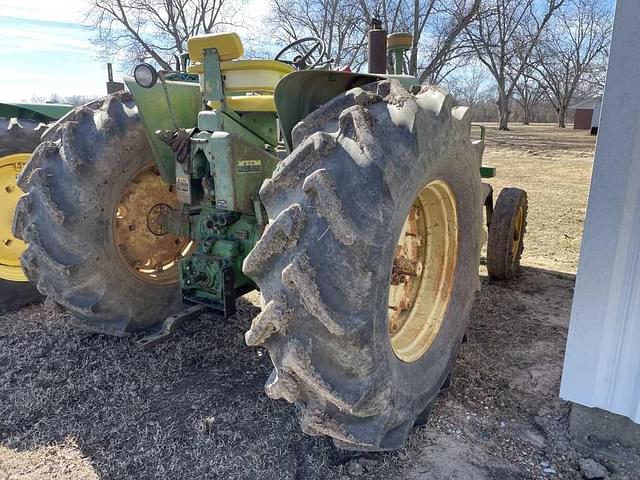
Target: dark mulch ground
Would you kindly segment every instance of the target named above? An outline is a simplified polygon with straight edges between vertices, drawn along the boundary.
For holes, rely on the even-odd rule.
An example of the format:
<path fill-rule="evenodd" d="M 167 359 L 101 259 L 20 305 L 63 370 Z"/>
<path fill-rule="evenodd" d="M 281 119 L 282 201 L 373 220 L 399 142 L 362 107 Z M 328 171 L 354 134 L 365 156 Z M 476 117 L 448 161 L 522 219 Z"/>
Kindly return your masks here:
<path fill-rule="evenodd" d="M 489 128 L 487 162 L 498 167 L 498 177 L 492 181 L 496 192 L 507 183 L 528 189 L 530 213 L 522 278 L 506 284 L 489 284 L 486 279 L 473 311 L 470 339 L 460 350 L 454 386 L 441 394 L 428 425 L 414 432 L 404 450 L 380 454 L 356 454 L 337 451 L 330 440 L 301 435 L 291 404 L 268 399 L 261 388 L 271 369 L 268 354 L 245 346 L 242 335 L 257 312 L 255 294 L 245 297 L 235 318 L 224 321 L 204 316 L 179 328 L 174 338 L 150 351 L 141 350 L 132 338 L 112 338 L 75 331 L 65 314 L 37 305 L 0 318 L 0 479 L 206 479 L 464 479 L 580 479 L 579 460 L 588 456 L 607 468 L 611 480 L 640 479 L 639 458 L 615 445 L 604 451 L 598 445 L 571 441 L 567 429 L 569 406 L 557 397 L 575 277 L 558 272 L 575 272 L 590 173 L 594 139 L 579 132 L 554 131 L 549 126 L 520 128 L 505 133 Z"/>
<path fill-rule="evenodd" d="M 132 338 L 113 338 L 76 331 L 66 314 L 38 305 L 0 318 L 0 470 L 10 478 L 129 478 L 232 479 L 383 478 L 481 479 L 577 478 L 578 454 L 567 439 L 567 407 L 557 397 L 573 277 L 527 268 L 519 281 L 503 284 L 485 284 L 474 309 L 470 339 L 461 349 L 454 386 L 441 394 L 428 426 L 415 431 L 405 449 L 384 454 L 355 454 L 336 450 L 328 439 L 304 436 L 298 429 L 292 405 L 267 398 L 261 389 L 271 367 L 266 352 L 245 347 L 242 336 L 257 311 L 255 294 L 242 299 L 237 317 L 224 321 L 207 315 L 183 325 L 172 339 L 150 351 L 141 350 Z"/>

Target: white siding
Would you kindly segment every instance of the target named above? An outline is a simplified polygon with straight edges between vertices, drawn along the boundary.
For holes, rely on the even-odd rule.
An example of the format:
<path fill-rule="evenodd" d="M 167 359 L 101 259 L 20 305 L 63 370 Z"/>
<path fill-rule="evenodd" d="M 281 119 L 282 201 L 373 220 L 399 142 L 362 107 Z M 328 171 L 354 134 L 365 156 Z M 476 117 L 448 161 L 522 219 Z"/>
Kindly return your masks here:
<path fill-rule="evenodd" d="M 640 74 L 640 3 L 636 0 L 618 0 L 609 69 L 603 102 L 597 149 L 571 319 L 560 394 L 562 398 L 590 407 L 597 407 L 626 416 L 640 424 L 640 90 L 637 85 Z"/>

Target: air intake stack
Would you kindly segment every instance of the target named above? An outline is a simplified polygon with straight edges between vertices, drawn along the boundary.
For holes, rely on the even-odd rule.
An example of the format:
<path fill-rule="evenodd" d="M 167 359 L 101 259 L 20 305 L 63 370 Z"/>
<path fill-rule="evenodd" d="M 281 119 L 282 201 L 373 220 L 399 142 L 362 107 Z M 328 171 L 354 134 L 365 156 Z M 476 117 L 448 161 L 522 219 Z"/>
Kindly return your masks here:
<path fill-rule="evenodd" d="M 405 74 L 406 76 L 409 72 L 404 57 L 405 52 L 411 49 L 413 42 L 413 37 L 410 33 L 404 32 L 399 32 L 388 35 L 386 42 L 386 48 L 392 60 L 393 69 L 393 73 L 397 75 Z"/>

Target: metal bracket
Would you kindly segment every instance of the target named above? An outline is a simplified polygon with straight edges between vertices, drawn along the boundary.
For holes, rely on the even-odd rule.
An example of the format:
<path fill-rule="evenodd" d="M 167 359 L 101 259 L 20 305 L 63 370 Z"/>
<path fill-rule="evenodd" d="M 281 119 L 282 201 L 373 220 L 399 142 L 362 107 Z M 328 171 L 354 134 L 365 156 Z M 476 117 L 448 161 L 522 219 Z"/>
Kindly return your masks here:
<path fill-rule="evenodd" d="M 486 222 L 487 230 L 490 226 L 493 212 L 494 208 L 493 189 L 491 185 L 486 183 L 482 183 L 483 192 L 484 200 L 483 205 L 485 209 L 486 213 Z"/>
<path fill-rule="evenodd" d="M 206 101 L 210 101 L 219 102 L 222 106 L 224 103 L 224 94 L 220 62 L 218 51 L 213 48 L 203 50 L 204 79 L 203 86 L 203 99 Z"/>
<path fill-rule="evenodd" d="M 137 344 L 146 350 L 147 350 L 158 344 L 163 342 L 173 335 L 178 325 L 184 321 L 205 312 L 208 308 L 208 306 L 204 304 L 198 304 L 192 306 L 165 319 L 154 332 L 138 340 Z"/>
<path fill-rule="evenodd" d="M 225 268 L 223 271 L 223 305 L 224 317 L 227 318 L 232 315 L 235 314 L 236 310 L 234 282 L 233 272 L 231 268 Z"/>

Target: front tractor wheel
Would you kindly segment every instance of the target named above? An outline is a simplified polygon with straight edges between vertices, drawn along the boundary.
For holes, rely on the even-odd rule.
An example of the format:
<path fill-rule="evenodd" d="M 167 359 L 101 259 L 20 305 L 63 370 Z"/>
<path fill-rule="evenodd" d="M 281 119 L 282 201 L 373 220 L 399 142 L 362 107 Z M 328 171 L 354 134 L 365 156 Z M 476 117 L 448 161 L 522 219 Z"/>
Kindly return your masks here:
<path fill-rule="evenodd" d="M 69 310 L 82 327 L 95 331 L 117 335 L 146 329 L 170 315 L 181 302 L 176 263 L 190 248 L 190 242 L 166 232 L 160 218 L 177 205 L 173 186 L 164 184 L 155 166 L 151 150 L 134 103 L 127 94 L 116 94 L 94 104 L 95 108 L 80 107 L 37 148 L 19 180 L 19 185 L 26 193 L 17 204 L 14 232 L 29 245 L 22 257 L 22 265 L 29 278 L 37 283 L 39 290 Z"/>
<path fill-rule="evenodd" d="M 520 261 L 524 248 L 524 239 L 528 207 L 527 196 L 526 192 L 518 188 L 505 188 L 500 193 L 491 216 L 487 248 L 487 267 L 489 278 L 496 280 L 507 280 L 513 278 L 517 273 L 520 267 Z"/>
<path fill-rule="evenodd" d="M 332 100 L 297 125 L 292 136 L 300 143 L 259 192 L 272 222 L 244 263 L 244 271 L 256 281 L 263 297 L 263 309 L 245 336 L 247 344 L 267 347 L 275 368 L 265 387 L 268 396 L 296 403 L 302 430 L 311 435 L 329 435 L 340 448 L 360 450 L 383 450 L 401 448 L 416 420 L 423 421 L 452 367 L 468 322 L 469 313 L 479 282 L 478 271 L 482 232 L 482 203 L 479 170 L 480 144 L 476 149 L 469 140 L 470 116 L 466 107 L 452 108 L 452 98 L 434 87 L 425 87 L 414 97 L 395 81 L 383 81 L 352 90 Z"/>

